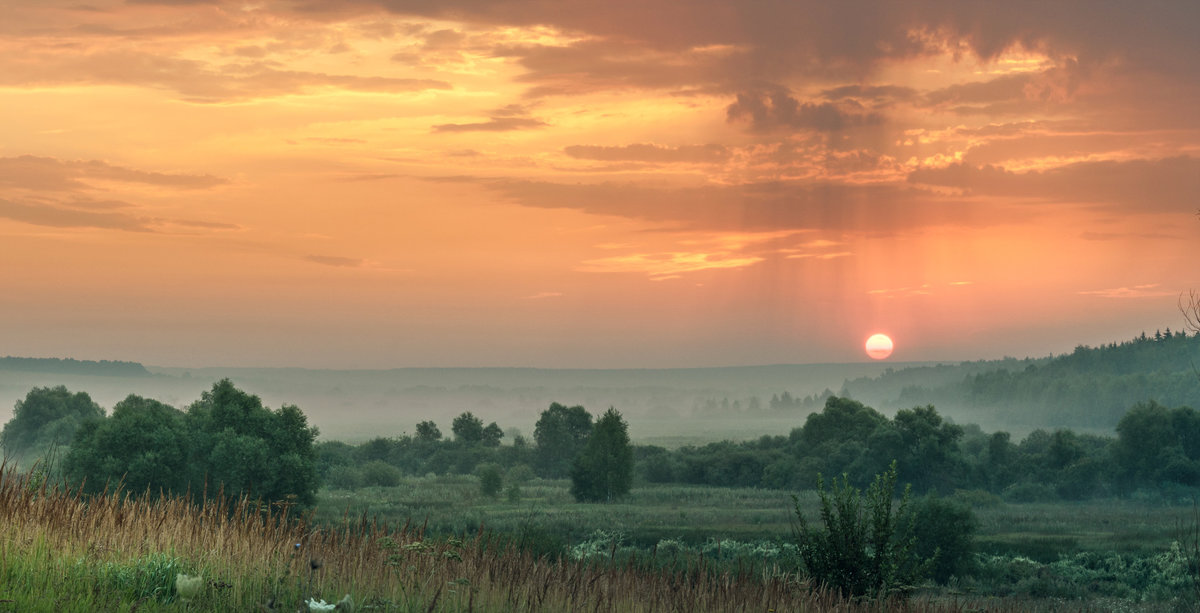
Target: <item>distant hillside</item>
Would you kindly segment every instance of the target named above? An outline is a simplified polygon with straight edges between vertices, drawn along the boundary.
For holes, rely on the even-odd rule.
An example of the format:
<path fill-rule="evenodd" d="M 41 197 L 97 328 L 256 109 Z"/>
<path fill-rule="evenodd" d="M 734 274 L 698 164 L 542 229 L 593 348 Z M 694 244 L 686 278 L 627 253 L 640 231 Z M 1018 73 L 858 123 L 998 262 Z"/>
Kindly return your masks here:
<path fill-rule="evenodd" d="M 1168 331 L 1150 336 L 1144 334 L 1129 341 L 1095 347 L 1079 346 L 1070 354 L 1037 359 L 984 361 L 885 372 L 878 377 L 847 380 L 840 393 L 881 407 L 898 408 L 929 404 L 962 414 L 1047 427 L 1113 428 L 1128 409 L 1139 401 L 1154 400 L 1170 407 L 1183 406 L 1200 407 L 1200 336 Z"/>
<path fill-rule="evenodd" d="M 141 363 L 117 361 L 97 361 L 51 358 L 34 358 L 12 357 L 0 357 L 0 371 L 17 372 L 35 372 L 61 374 L 105 376 L 150 376 L 150 372 Z"/>

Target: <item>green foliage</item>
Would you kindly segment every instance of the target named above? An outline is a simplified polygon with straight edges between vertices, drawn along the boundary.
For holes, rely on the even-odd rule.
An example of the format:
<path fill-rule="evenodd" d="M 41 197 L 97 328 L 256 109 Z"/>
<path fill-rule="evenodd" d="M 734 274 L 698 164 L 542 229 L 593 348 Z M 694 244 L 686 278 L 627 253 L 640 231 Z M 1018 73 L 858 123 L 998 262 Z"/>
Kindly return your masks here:
<path fill-rule="evenodd" d="M 274 412 L 265 408 L 258 397 L 239 390 L 227 379 L 217 383 L 187 410 L 187 419 L 192 443 L 190 460 L 193 491 L 201 491 L 201 484 L 212 483 L 213 489 L 222 485 L 227 494 L 241 492 L 270 501 L 290 501 L 306 509 L 315 503 L 318 483 L 313 445 L 317 434 L 316 427 L 308 427 L 306 418 L 297 406 L 285 405 Z"/>
<path fill-rule="evenodd" d="M 126 491 L 174 494 L 183 494 L 190 484 L 189 473 L 190 440 L 184 413 L 158 401 L 130 395 L 115 406 L 109 419 L 87 421 L 78 431 L 64 462 L 64 473 L 70 482 L 83 484 L 83 492 L 94 493 L 123 482 Z"/>
<path fill-rule="evenodd" d="M 570 471 L 572 496 L 579 502 L 610 502 L 628 493 L 632 485 L 633 471 L 633 454 L 629 438 L 627 424 L 615 409 L 610 408 L 596 423 L 584 448 L 573 464 Z"/>
<path fill-rule="evenodd" d="M 476 472 L 480 482 L 480 493 L 484 496 L 491 498 L 497 498 L 501 492 L 503 485 L 503 478 L 502 469 L 499 465 L 492 463 L 485 463 L 476 468 Z"/>
<path fill-rule="evenodd" d="M 475 416 L 469 411 L 461 414 L 454 419 L 452 423 L 452 428 L 456 441 L 468 444 L 476 444 L 480 442 L 484 439 L 484 425 L 481 419 Z"/>
<path fill-rule="evenodd" d="M 21 456 L 45 453 L 51 447 L 68 445 L 79 428 L 86 422 L 103 418 L 104 411 L 84 392 L 71 393 L 62 385 L 55 387 L 35 387 L 28 392 L 25 398 L 15 403 L 12 419 L 0 431 L 0 443 L 6 453 Z"/>
<path fill-rule="evenodd" d="M 797 522 L 796 539 L 800 557 L 806 573 L 819 584 L 835 589 L 845 597 L 885 597 L 907 591 L 922 579 L 929 565 L 919 561 L 915 553 L 914 517 L 909 507 L 909 490 L 907 486 L 897 509 L 892 509 L 897 476 L 896 463 L 887 472 L 877 475 L 865 495 L 850 485 L 847 478 L 834 479 L 831 491 L 826 492 L 823 480 L 818 479 L 818 492 L 821 502 L 820 514 L 825 530 L 815 529 L 806 521 L 798 500 L 794 497 Z"/>
<path fill-rule="evenodd" d="M 1163 482 L 1177 483 L 1187 485 L 1200 485 L 1200 414 L 1188 407 L 1169 409 L 1153 401 L 1137 404 L 1125 414 L 1117 425 L 1118 440 L 1112 451 L 1120 473 L 1122 487 L 1128 490 L 1144 484 L 1156 485 Z"/>
<path fill-rule="evenodd" d="M 416 436 L 417 440 L 428 443 L 437 441 L 442 438 L 442 434 L 436 423 L 429 421 L 422 421 L 417 424 L 416 429 Z"/>
<path fill-rule="evenodd" d="M 547 478 L 562 478 L 568 475 L 572 461 L 582 451 L 592 430 L 593 424 L 592 416 L 581 406 L 567 407 L 555 402 L 547 410 L 543 411 L 535 425 L 534 438 L 536 445 L 534 456 L 534 468 L 538 475 Z"/>
<path fill-rule="evenodd" d="M 932 560 L 931 575 L 938 583 L 945 584 L 953 577 L 964 577 L 973 571 L 975 551 L 974 535 L 978 527 L 978 521 L 970 507 L 953 499 L 941 498 L 931 493 L 919 499 L 914 506 L 914 553 L 917 559 Z"/>
<path fill-rule="evenodd" d="M 403 478 L 403 474 L 401 470 L 385 462 L 378 460 L 373 460 L 363 465 L 360 470 L 361 477 L 363 486 L 394 487 L 400 484 Z"/>

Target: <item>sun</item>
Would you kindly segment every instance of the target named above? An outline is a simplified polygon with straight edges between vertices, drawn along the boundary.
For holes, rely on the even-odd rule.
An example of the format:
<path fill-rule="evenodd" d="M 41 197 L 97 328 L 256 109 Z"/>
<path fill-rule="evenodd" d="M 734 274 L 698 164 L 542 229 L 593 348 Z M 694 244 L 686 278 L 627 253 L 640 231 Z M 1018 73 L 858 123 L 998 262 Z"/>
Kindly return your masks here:
<path fill-rule="evenodd" d="M 877 360 L 881 360 L 890 356 L 893 352 L 894 344 L 890 337 L 880 332 L 869 337 L 865 344 L 866 353 L 871 358 Z"/>

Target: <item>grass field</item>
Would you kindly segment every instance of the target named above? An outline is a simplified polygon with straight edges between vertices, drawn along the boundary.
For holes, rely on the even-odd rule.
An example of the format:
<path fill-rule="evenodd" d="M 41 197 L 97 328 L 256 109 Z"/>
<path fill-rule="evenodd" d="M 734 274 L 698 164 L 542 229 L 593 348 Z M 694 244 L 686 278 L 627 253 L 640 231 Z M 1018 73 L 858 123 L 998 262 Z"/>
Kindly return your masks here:
<path fill-rule="evenodd" d="M 692 487 L 641 487 L 618 504 L 575 504 L 565 482 L 533 480 L 522 485 L 517 500 L 483 498 L 475 477 L 417 477 L 397 487 L 322 491 L 318 508 L 308 522 L 270 517 L 245 500 L 194 505 L 178 499 L 157 500 L 120 496 L 83 500 L 0 470 L 0 611 L 296 611 L 310 597 L 333 603 L 349 593 L 360 611 L 599 611 L 1114 610 L 1147 611 L 1194 608 L 1194 509 L 1121 501 L 1068 504 L 1008 504 L 974 493 L 980 525 L 980 579 L 918 590 L 908 601 L 850 603 L 806 583 L 787 554 L 792 522 L 790 495 L 781 491 Z M 179 574 L 204 577 L 201 592 L 185 603 L 174 587 Z M 815 515 L 815 495 L 801 496 L 804 511 Z"/>

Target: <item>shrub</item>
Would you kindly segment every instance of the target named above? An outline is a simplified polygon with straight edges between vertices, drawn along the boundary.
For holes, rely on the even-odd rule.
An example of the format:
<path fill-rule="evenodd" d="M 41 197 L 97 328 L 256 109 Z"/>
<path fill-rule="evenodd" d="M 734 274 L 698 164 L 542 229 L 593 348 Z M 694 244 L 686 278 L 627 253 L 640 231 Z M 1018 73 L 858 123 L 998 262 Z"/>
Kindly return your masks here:
<path fill-rule="evenodd" d="M 824 532 L 810 527 L 799 507 L 799 499 L 794 496 L 798 526 L 796 535 L 799 554 L 805 570 L 816 582 L 833 589 L 848 597 L 883 597 L 907 591 L 927 573 L 929 564 L 919 562 L 914 551 L 913 515 L 909 507 L 910 488 L 906 487 L 898 509 L 892 509 L 897 475 L 896 462 L 889 470 L 876 476 L 865 495 L 850 485 L 846 476 L 833 480 L 831 492 L 825 490 L 823 479 L 818 476 L 818 492 L 821 502 L 821 516 Z"/>
<path fill-rule="evenodd" d="M 498 497 L 502 489 L 503 482 L 502 469 L 498 465 L 491 463 L 479 465 L 476 472 L 480 480 L 480 491 L 483 496 L 494 498 Z"/>
<path fill-rule="evenodd" d="M 376 460 L 364 464 L 361 470 L 363 485 L 370 486 L 393 487 L 399 485 L 402 479 L 402 472 L 397 468 L 382 461 Z"/>
<path fill-rule="evenodd" d="M 941 498 L 931 494 L 919 500 L 915 506 L 915 553 L 920 558 L 932 561 L 931 573 L 934 580 L 944 585 L 954 576 L 961 577 L 973 571 L 974 555 L 974 536 L 978 522 L 970 507 L 956 500 Z"/>

